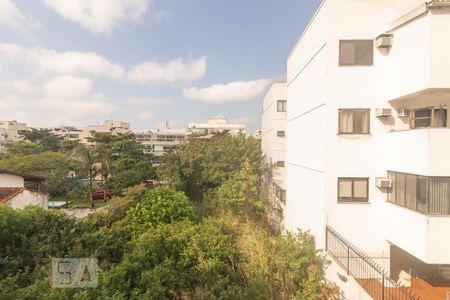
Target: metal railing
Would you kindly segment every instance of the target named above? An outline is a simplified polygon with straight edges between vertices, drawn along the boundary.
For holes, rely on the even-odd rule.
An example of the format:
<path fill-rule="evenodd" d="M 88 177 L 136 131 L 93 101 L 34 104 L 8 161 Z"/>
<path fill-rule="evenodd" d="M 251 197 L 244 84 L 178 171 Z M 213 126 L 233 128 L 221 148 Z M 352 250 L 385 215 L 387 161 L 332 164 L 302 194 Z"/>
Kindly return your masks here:
<path fill-rule="evenodd" d="M 352 276 L 357 283 L 375 300 L 420 300 L 421 298 L 413 293 L 409 288 L 401 286 L 391 279 L 387 273 L 376 263 L 369 257 L 331 228 L 327 226 L 326 233 L 326 250 L 347 273 Z"/>

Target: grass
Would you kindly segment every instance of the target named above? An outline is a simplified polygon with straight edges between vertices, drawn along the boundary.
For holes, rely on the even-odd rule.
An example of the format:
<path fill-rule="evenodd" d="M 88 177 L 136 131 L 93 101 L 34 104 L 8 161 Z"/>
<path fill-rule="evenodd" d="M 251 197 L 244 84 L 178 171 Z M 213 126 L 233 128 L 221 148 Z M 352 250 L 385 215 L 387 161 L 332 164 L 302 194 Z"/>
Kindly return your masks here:
<path fill-rule="evenodd" d="M 90 208 L 90 201 L 86 199 L 69 199 L 69 208 Z M 106 203 L 104 200 L 94 200 L 94 207 L 97 208 L 101 207 L 107 204 L 112 200 L 107 201 Z M 66 201 L 65 197 L 61 196 L 57 197 L 53 197 L 50 201 Z"/>

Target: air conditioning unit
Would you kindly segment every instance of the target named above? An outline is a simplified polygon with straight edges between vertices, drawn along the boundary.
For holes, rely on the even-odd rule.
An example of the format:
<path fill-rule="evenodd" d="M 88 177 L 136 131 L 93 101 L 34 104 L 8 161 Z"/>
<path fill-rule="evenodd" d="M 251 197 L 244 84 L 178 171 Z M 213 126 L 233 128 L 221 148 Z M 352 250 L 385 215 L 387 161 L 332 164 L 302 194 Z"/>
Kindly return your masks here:
<path fill-rule="evenodd" d="M 381 117 L 388 117 L 392 116 L 392 110 L 389 108 L 377 108 L 376 111 L 376 117 L 380 118 Z"/>
<path fill-rule="evenodd" d="M 398 114 L 397 116 L 400 118 L 408 118 L 410 115 L 410 111 L 412 110 L 404 108 L 400 108 L 397 110 Z"/>
<path fill-rule="evenodd" d="M 393 35 L 391 34 L 382 34 L 378 36 L 375 41 L 375 46 L 378 48 L 388 48 L 392 47 L 393 41 Z"/>
<path fill-rule="evenodd" d="M 391 188 L 392 186 L 392 181 L 390 179 L 386 178 L 376 178 L 376 187 L 381 188 Z"/>

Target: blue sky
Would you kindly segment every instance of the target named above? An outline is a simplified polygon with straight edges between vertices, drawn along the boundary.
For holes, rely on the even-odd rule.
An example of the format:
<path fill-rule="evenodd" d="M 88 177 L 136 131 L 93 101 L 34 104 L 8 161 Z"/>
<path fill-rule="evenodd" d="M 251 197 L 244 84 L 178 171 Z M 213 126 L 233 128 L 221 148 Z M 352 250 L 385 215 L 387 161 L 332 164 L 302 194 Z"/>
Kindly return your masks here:
<path fill-rule="evenodd" d="M 0 0 L 0 119 L 16 119 L 34 126 L 83 125 L 99 123 L 110 118 L 131 122 L 133 128 L 153 128 L 159 119 L 168 119 L 172 127 L 184 127 L 188 122 L 203 121 L 212 115 L 225 114 L 230 120 L 248 123 L 249 130 L 253 131 L 260 128 L 261 99 L 271 79 L 284 79 L 287 56 L 320 3 L 320 0 L 248 0 L 244 1 L 176 0 Z"/>

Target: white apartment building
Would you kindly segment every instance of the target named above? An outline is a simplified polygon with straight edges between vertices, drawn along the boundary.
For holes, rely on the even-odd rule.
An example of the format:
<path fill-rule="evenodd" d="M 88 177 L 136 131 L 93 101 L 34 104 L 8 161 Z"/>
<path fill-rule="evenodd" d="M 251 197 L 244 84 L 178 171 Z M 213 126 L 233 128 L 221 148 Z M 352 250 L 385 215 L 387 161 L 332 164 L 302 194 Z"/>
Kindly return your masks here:
<path fill-rule="evenodd" d="M 325 0 L 289 56 L 287 63 L 287 98 L 289 105 L 287 113 L 286 189 L 287 193 L 285 225 L 289 231 L 308 230 L 315 236 L 318 249 L 329 249 L 336 246 L 328 241 L 331 228 L 382 265 L 389 273 L 393 281 L 417 277 L 433 285 L 449 281 L 450 249 L 450 125 L 447 120 L 450 101 L 450 1 L 398 0 Z"/>
<path fill-rule="evenodd" d="M 14 120 L 10 121 L 0 121 L 0 153 L 3 153 L 6 149 L 8 145 L 21 141 L 21 137 L 19 133 L 19 131 L 23 130 L 27 130 L 29 129 L 25 123 L 20 123 Z"/>
<path fill-rule="evenodd" d="M 169 127 L 168 121 L 159 121 L 156 129 L 143 129 L 133 130 L 135 137 L 136 141 L 142 144 L 145 148 L 147 153 L 153 155 L 154 161 L 156 163 L 160 163 L 164 155 L 171 152 L 176 150 L 179 145 L 187 141 L 187 133 L 185 128 L 181 129 L 173 129 Z"/>
<path fill-rule="evenodd" d="M 103 125 L 91 125 L 83 128 L 79 135 L 79 139 L 81 143 L 89 143 L 88 139 L 93 137 L 95 133 L 100 133 L 121 134 L 125 134 L 131 132 L 130 124 L 125 122 L 120 121 L 106 120 Z"/>
<path fill-rule="evenodd" d="M 267 163 L 273 166 L 272 173 L 272 178 L 268 179 L 269 189 L 269 198 L 271 205 L 270 217 L 275 223 L 279 223 L 279 227 L 283 229 L 283 213 L 285 209 L 286 194 L 285 179 L 285 159 L 286 131 L 287 101 L 286 82 L 273 82 L 263 100 L 263 107 L 261 119 L 262 123 L 261 136 L 261 143 L 262 151 Z"/>
<path fill-rule="evenodd" d="M 218 133 L 226 131 L 231 135 L 235 136 L 238 135 L 245 134 L 246 130 L 246 125 L 239 123 L 229 123 L 228 119 L 224 116 L 219 115 L 219 116 L 212 117 L 208 118 L 207 123 L 188 123 L 188 134 L 195 134 L 209 136 L 215 133 Z"/>
<path fill-rule="evenodd" d="M 29 129 L 25 123 L 20 123 L 14 120 L 10 121 L 0 121 L 0 129 L 3 129 L 4 136 L 6 141 L 12 142 L 16 142 L 21 141 L 21 137 L 20 136 L 19 131 L 24 130 L 29 130 Z"/>
<path fill-rule="evenodd" d="M 6 138 L 6 130 L 4 128 L 0 128 L 0 154 L 4 153 L 6 149 L 5 145 L 6 143 L 5 144 Z"/>
<path fill-rule="evenodd" d="M 65 140 L 78 140 L 80 139 L 80 135 L 82 132 L 82 130 L 75 128 L 77 127 L 71 126 L 58 126 L 60 127 L 56 127 L 50 128 L 52 134 L 56 135 Z"/>

